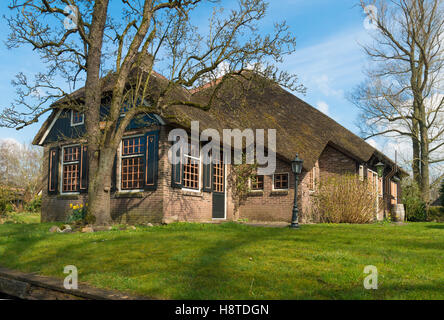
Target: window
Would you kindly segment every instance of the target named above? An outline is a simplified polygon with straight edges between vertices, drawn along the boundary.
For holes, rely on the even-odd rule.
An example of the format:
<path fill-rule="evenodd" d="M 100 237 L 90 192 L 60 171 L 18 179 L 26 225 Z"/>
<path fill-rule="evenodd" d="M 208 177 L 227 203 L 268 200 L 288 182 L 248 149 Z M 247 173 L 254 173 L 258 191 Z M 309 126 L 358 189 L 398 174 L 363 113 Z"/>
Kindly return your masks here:
<path fill-rule="evenodd" d="M 220 160 L 213 164 L 213 191 L 217 193 L 223 193 L 224 191 L 224 165 L 223 161 L 220 161 Z"/>
<path fill-rule="evenodd" d="M 283 173 L 285 174 L 274 174 L 273 176 L 274 190 L 287 190 L 289 186 L 289 174 L 287 173 Z"/>
<path fill-rule="evenodd" d="M 124 105 L 120 110 L 120 117 L 124 117 L 126 113 L 127 113 L 129 109 L 128 105 Z"/>
<path fill-rule="evenodd" d="M 359 177 L 360 181 L 364 181 L 364 167 L 365 166 L 361 165 L 359 167 Z"/>
<path fill-rule="evenodd" d="M 373 176 L 373 187 L 375 192 L 377 192 L 378 188 L 378 174 L 376 172 L 372 172 Z"/>
<path fill-rule="evenodd" d="M 79 169 L 80 157 L 80 146 L 71 146 L 63 148 L 62 165 L 62 193 L 74 193 L 79 191 L 79 181 L 80 173 Z"/>
<path fill-rule="evenodd" d="M 256 191 L 260 191 L 264 190 L 264 177 L 263 175 L 259 175 L 251 178 L 251 190 Z"/>
<path fill-rule="evenodd" d="M 73 126 L 82 125 L 84 122 L 84 114 L 74 110 L 72 110 L 71 113 L 71 126 Z"/>
<path fill-rule="evenodd" d="M 379 196 L 382 197 L 383 195 L 383 178 L 381 177 L 382 178 L 378 178 L 378 186 Z"/>
<path fill-rule="evenodd" d="M 391 182 L 391 203 L 392 205 L 397 204 L 398 196 L 398 186 L 396 182 L 392 181 Z"/>
<path fill-rule="evenodd" d="M 371 170 L 368 170 L 368 172 L 367 176 L 368 182 L 373 191 L 376 192 L 378 187 L 378 177 L 377 173 Z"/>
<path fill-rule="evenodd" d="M 122 140 L 121 155 L 121 190 L 138 190 L 143 189 L 144 177 L 144 145 L 143 147 L 144 137 L 142 136 L 138 137 L 134 137 L 128 138 Z"/>
<path fill-rule="evenodd" d="M 316 167 L 313 167 L 308 173 L 308 185 L 309 191 L 315 191 L 316 179 Z"/>
<path fill-rule="evenodd" d="M 367 179 L 370 186 L 371 187 L 373 187 L 373 175 L 371 170 L 368 170 L 367 175 Z"/>
<path fill-rule="evenodd" d="M 188 154 L 184 154 L 185 161 L 183 171 L 183 186 L 185 189 L 196 190 L 200 190 L 200 165 L 201 161 L 196 152 L 192 152 L 195 150 L 193 150 Z M 189 146 L 189 150 L 191 150 L 191 146 Z"/>

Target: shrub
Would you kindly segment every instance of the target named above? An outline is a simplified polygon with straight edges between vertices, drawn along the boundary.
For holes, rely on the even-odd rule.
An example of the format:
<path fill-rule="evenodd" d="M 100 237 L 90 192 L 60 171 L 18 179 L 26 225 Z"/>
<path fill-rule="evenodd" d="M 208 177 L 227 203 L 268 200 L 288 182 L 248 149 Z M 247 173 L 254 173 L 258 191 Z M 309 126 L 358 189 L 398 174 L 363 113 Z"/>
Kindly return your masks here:
<path fill-rule="evenodd" d="M 10 190 L 6 187 L 4 187 L 0 186 L 0 214 L 4 214 L 4 213 L 13 211 L 13 208 L 11 202 L 12 199 Z"/>
<path fill-rule="evenodd" d="M 8 213 L 14 212 L 15 210 L 14 206 L 10 203 L 7 203 L 5 207 L 5 212 Z"/>
<path fill-rule="evenodd" d="M 427 220 L 433 222 L 444 222 L 444 207 L 434 206 L 435 207 L 430 207 L 427 212 Z"/>
<path fill-rule="evenodd" d="M 416 182 L 409 179 L 405 179 L 407 180 L 403 180 L 403 184 L 402 189 L 403 190 L 402 197 L 402 201 L 405 206 L 407 221 L 414 222 L 422 222 L 427 220 L 426 203 L 422 200 L 419 188 Z"/>
<path fill-rule="evenodd" d="M 41 204 L 42 198 L 41 196 L 35 196 L 31 201 L 26 204 L 25 209 L 26 211 L 36 213 L 36 212 L 40 212 L 41 208 Z"/>
<path fill-rule="evenodd" d="M 83 222 L 85 221 L 85 218 L 87 214 L 87 208 L 82 205 L 83 204 L 77 205 L 70 204 L 70 208 L 72 209 L 72 213 L 69 216 L 67 220 L 68 223 Z"/>
<path fill-rule="evenodd" d="M 314 198 L 314 205 L 321 222 L 326 223 L 341 223 L 364 224 L 374 222 L 376 214 L 376 196 L 373 188 L 365 181 L 360 181 L 356 175 L 346 174 L 322 180 L 319 186 L 318 191 Z"/>

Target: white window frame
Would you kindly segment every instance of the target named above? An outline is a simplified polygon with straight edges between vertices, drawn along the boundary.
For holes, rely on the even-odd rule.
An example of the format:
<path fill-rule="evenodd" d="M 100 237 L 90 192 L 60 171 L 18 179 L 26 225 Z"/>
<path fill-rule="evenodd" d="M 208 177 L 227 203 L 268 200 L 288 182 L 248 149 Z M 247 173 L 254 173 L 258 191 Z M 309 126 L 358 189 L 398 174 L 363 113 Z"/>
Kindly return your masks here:
<path fill-rule="evenodd" d="M 250 176 L 249 180 L 249 188 L 250 192 L 255 193 L 253 192 L 257 192 L 260 193 L 265 191 L 265 175 L 260 175 L 264 177 L 263 188 L 264 189 L 254 190 L 252 188 L 252 180 Z"/>
<path fill-rule="evenodd" d="M 81 146 L 80 144 L 72 144 L 70 145 L 62 146 L 62 150 L 60 159 L 59 164 L 60 162 L 59 170 L 60 182 L 59 180 L 60 186 L 60 194 L 63 195 L 76 195 L 80 194 L 80 170 L 81 152 L 79 154 L 79 160 L 75 161 L 68 162 L 64 162 L 64 156 L 65 150 L 66 148 L 75 147 L 79 147 L 79 151 L 81 151 Z M 64 192 L 63 189 L 63 179 L 64 165 L 71 164 L 76 164 L 74 163 L 78 163 L 79 167 L 79 191 L 75 192 Z"/>
<path fill-rule="evenodd" d="M 184 159 L 187 158 L 198 161 L 199 165 L 198 172 L 199 170 L 198 185 L 198 189 L 192 189 L 184 187 L 182 189 L 183 192 L 191 192 L 200 193 L 202 189 L 202 150 L 199 145 L 200 150 L 199 153 L 199 157 L 195 157 L 188 154 L 188 155 L 184 153 L 183 156 Z M 183 167 L 182 174 L 184 174 L 184 167 L 185 163 L 182 163 Z M 191 153 L 191 147 L 188 148 L 188 152 Z M 184 179 L 182 176 L 182 184 L 184 183 Z M 213 165 L 212 163 L 211 161 L 211 165 Z M 213 181 L 210 182 L 213 183 Z"/>
<path fill-rule="evenodd" d="M 122 159 L 136 157 L 140 157 L 140 155 L 122 156 L 122 141 L 126 139 L 137 138 L 144 137 L 144 135 L 142 134 L 137 134 L 139 135 L 124 136 L 120 142 L 119 144 L 118 151 L 116 170 L 118 171 L 116 175 L 116 182 L 117 186 L 116 190 L 120 193 L 137 193 L 144 192 L 144 189 L 122 189 Z M 143 158 L 143 154 L 142 152 L 142 156 Z"/>
<path fill-rule="evenodd" d="M 378 192 L 379 184 L 379 178 L 378 174 L 374 171 L 370 170 L 372 169 L 367 169 L 367 178 L 370 173 L 373 177 L 372 176 L 373 182 L 373 186 L 378 195 L 379 195 L 379 190 Z M 368 178 L 367 179 L 368 181 Z"/>
<path fill-rule="evenodd" d="M 384 178 L 378 176 L 378 195 L 381 199 L 383 196 L 383 192 L 384 182 Z M 381 181 L 381 185 L 380 187 L 380 183 Z"/>
<path fill-rule="evenodd" d="M 308 185 L 308 189 L 310 193 L 315 193 L 316 191 L 317 174 L 317 168 L 315 165 L 311 170 L 311 172 L 313 176 L 313 186 L 312 190 L 310 185 Z"/>
<path fill-rule="evenodd" d="M 360 181 L 364 181 L 364 167 L 365 166 L 361 165 L 359 167 L 359 179 Z"/>
<path fill-rule="evenodd" d="M 280 173 L 274 173 L 272 177 L 272 191 L 288 191 L 290 187 L 290 176 L 289 172 L 284 172 Z M 282 174 L 286 174 L 288 178 L 288 185 L 286 189 L 275 189 L 275 176 L 278 175 L 284 175 Z"/>
<path fill-rule="evenodd" d="M 399 192 L 398 188 L 398 184 L 395 180 L 391 179 L 390 180 L 390 197 L 391 195 L 390 199 L 393 195 L 393 187 L 396 188 L 396 197 L 393 199 L 390 200 L 395 200 L 395 201 L 397 205 L 399 197 L 398 190 Z"/>
<path fill-rule="evenodd" d="M 84 113 L 82 113 L 78 112 L 82 115 L 82 122 L 78 123 L 75 123 L 74 125 L 73 118 L 73 114 L 75 110 L 71 110 L 71 127 L 79 126 L 84 124 L 85 118 L 85 117 Z"/>

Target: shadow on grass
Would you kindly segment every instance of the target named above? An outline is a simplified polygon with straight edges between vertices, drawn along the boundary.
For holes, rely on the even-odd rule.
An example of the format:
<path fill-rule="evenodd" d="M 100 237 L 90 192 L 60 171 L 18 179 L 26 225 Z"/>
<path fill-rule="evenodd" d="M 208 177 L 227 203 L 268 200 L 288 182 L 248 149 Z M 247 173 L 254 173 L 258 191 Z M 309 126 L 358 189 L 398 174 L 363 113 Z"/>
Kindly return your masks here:
<path fill-rule="evenodd" d="M 79 279 L 95 279 L 93 285 L 137 293 L 156 298 L 189 299 L 221 299 L 227 297 L 255 298 L 249 294 L 249 283 L 235 280 L 239 277 L 245 279 L 238 267 L 238 263 L 244 268 L 255 268 L 249 258 L 250 248 L 245 252 L 232 254 L 241 248 L 254 244 L 250 250 L 254 251 L 257 246 L 261 247 L 260 242 L 272 239 L 276 240 L 282 236 L 282 232 L 263 232 L 259 230 L 248 230 L 239 226 L 220 226 L 218 229 L 210 227 L 202 233 L 192 226 L 188 232 L 180 227 L 154 231 L 116 234 L 106 232 L 89 235 L 89 239 L 74 235 L 54 235 L 40 228 L 33 228 L 33 233 L 20 227 L 14 228 L 6 234 L 14 240 L 6 243 L 5 254 L 8 263 L 4 266 L 31 272 L 44 272 L 63 277 L 63 264 L 72 264 L 77 266 L 79 271 Z M 60 237 L 60 241 L 54 240 L 45 253 L 39 245 L 39 254 L 30 253 L 38 242 L 48 240 L 52 237 Z M 156 259 L 157 264 L 149 264 Z M 147 246 L 150 242 L 155 244 Z"/>
<path fill-rule="evenodd" d="M 426 228 L 433 229 L 444 230 L 444 222 L 443 224 L 437 225 L 427 225 Z"/>
<path fill-rule="evenodd" d="M 1 240 L 0 241 L 0 246 L 6 246 L 0 261 L 0 265 L 4 267 L 15 268 L 21 265 L 20 260 L 21 254 L 27 251 L 39 242 L 48 239 L 55 235 L 48 232 L 49 226 L 42 224 L 12 224 L 8 226 L 8 230 L 2 230 L 0 233 Z M 26 271 L 31 270 L 25 266 L 19 269 Z"/>
<path fill-rule="evenodd" d="M 285 253 L 294 244 L 295 253 L 300 245 L 318 248 L 327 254 L 346 250 L 359 252 L 362 248 L 350 244 L 340 237 L 343 229 L 331 229 L 328 234 L 304 232 L 304 228 L 297 232 L 291 233 L 281 229 L 264 229 L 229 224 L 219 226 L 183 225 L 149 228 L 135 232 L 102 232 L 91 234 L 75 234 L 57 235 L 48 232 L 49 226 L 13 226 L 0 232 L 0 247 L 4 247 L 4 257 L 11 268 L 19 267 L 25 271 L 39 271 L 44 268 L 46 272 L 63 277 L 63 265 L 76 263 L 79 270 L 79 282 L 86 278 L 90 284 L 105 288 L 131 292 L 155 298 L 186 299 L 254 299 L 281 297 L 285 299 L 389 299 L 401 297 L 422 299 L 421 295 L 432 298 L 440 296 L 439 286 L 443 285 L 442 281 L 430 283 L 421 282 L 416 284 L 387 286 L 381 283 L 381 289 L 371 293 L 362 288 L 362 280 L 351 278 L 349 283 L 324 280 L 325 271 L 318 268 L 319 261 L 309 262 L 310 255 L 298 255 L 299 262 L 316 263 L 312 269 L 298 270 L 295 256 Z M 417 241 L 411 244 L 412 248 L 444 249 L 440 244 Z M 322 245 L 337 237 L 339 241 L 329 246 Z M 444 225 L 432 225 L 426 227 L 444 229 Z M 285 264 L 281 271 L 274 271 L 280 266 L 275 263 Z M 289 277 L 300 277 L 298 281 L 292 281 Z M 336 257 L 327 257 L 326 263 Z M 399 246 L 407 244 L 399 240 Z M 319 284 L 311 287 L 316 280 Z M 39 241 L 46 242 L 37 246 Z"/>

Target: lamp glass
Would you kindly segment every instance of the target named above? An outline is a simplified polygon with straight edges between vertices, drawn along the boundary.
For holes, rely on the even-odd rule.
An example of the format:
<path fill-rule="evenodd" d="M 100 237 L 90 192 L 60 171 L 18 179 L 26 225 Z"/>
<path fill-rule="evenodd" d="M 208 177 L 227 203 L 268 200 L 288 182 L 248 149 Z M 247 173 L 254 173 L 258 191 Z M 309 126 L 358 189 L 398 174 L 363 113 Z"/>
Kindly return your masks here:
<path fill-rule="evenodd" d="M 380 179 L 383 175 L 384 168 L 384 164 L 380 162 L 377 165 L 376 163 L 377 172 Z"/>
<path fill-rule="evenodd" d="M 302 172 L 302 168 L 303 160 L 301 160 L 296 154 L 296 158 L 292 161 L 292 169 L 293 173 L 298 174 L 300 174 Z"/>

